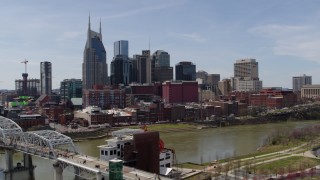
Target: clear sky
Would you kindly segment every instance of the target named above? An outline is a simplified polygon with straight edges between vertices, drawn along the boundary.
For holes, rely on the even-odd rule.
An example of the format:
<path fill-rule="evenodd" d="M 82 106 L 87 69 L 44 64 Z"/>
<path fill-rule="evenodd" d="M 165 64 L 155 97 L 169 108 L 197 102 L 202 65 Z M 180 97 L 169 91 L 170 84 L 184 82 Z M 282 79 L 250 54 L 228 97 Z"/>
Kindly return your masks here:
<path fill-rule="evenodd" d="M 32 0 L 22 1 L 0 0 L 0 89 L 14 89 L 14 80 L 22 78 L 21 74 L 24 70 L 24 66 L 21 62 L 26 58 L 29 62 L 28 67 L 29 78 L 40 78 L 40 61 L 52 61 L 53 71 L 53 88 L 59 88 L 61 80 L 71 78 L 82 78 L 83 51 L 85 46 L 89 11 L 91 15 L 91 26 L 93 30 L 98 31 L 101 17 L 103 41 L 107 52 L 107 60 L 109 68 L 113 55 L 113 42 L 120 40 L 129 40 L 129 55 L 140 54 L 141 50 L 148 49 L 150 40 L 152 53 L 158 49 L 168 51 L 171 57 L 171 67 L 180 61 L 191 61 L 196 64 L 198 70 L 221 74 L 221 78 L 228 78 L 233 76 L 233 64 L 237 59 L 248 58 L 255 58 L 259 63 L 259 75 L 264 87 L 292 87 L 292 77 L 304 74 L 311 75 L 313 79 L 313 84 L 320 83 L 320 1 L 314 0 L 214 0 L 107 0 L 66 0 L 56 1 Z"/>

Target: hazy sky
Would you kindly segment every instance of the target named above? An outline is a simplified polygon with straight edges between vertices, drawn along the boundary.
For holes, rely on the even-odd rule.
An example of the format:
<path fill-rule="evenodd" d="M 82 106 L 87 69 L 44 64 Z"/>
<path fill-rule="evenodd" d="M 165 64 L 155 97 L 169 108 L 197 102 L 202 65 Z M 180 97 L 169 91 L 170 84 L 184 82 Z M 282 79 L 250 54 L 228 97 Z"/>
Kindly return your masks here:
<path fill-rule="evenodd" d="M 312 0 L 205 0 L 98 0 L 68 0 L 54 1 L 34 0 L 22 1 L 0 0 L 0 89 L 14 89 L 14 80 L 22 78 L 21 74 L 24 70 L 24 66 L 21 62 L 26 58 L 29 62 L 28 67 L 29 78 L 40 78 L 40 61 L 52 61 L 53 71 L 53 88 L 59 88 L 61 80 L 71 78 L 82 78 L 83 51 L 85 46 L 89 11 L 91 15 L 91 26 L 93 30 L 98 31 L 100 17 L 102 22 L 102 30 L 103 40 L 107 53 L 107 60 L 110 73 L 110 63 L 113 57 L 113 42 L 119 40 L 129 40 L 129 55 L 141 54 L 141 50 L 148 49 L 150 39 L 152 53 L 158 49 L 169 52 L 172 66 L 181 61 L 191 61 L 195 63 L 198 70 L 221 74 L 221 78 L 228 78 L 233 76 L 233 64 L 237 59 L 248 58 L 255 58 L 259 63 L 259 75 L 264 87 L 292 87 L 292 77 L 304 74 L 311 75 L 315 84 L 320 82 L 320 1 Z"/>

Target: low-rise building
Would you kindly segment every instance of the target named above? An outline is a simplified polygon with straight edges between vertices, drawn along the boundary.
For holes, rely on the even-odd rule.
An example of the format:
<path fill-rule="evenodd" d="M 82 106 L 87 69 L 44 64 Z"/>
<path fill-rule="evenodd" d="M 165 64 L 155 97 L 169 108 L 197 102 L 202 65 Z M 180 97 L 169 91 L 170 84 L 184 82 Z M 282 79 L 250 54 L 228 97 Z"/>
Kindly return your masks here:
<path fill-rule="evenodd" d="M 17 118 L 13 118 L 12 120 L 16 122 L 21 128 L 26 129 L 27 129 L 34 126 L 44 126 L 45 124 L 45 117 L 40 115 L 41 114 L 20 114 L 22 115 L 18 115 Z"/>
<path fill-rule="evenodd" d="M 304 99 L 319 99 L 320 97 L 320 84 L 315 84 L 317 85 L 306 85 L 302 86 L 301 91 L 301 98 Z"/>
<path fill-rule="evenodd" d="M 85 108 L 89 106 L 97 106 L 102 108 L 103 109 L 121 108 L 125 108 L 126 106 L 126 94 L 124 89 L 102 89 L 104 90 L 98 89 L 91 89 L 89 90 L 85 90 L 83 94 L 83 108 Z"/>
<path fill-rule="evenodd" d="M 80 118 L 84 119 L 88 121 L 89 126 L 94 125 L 102 124 L 106 124 L 113 125 L 113 114 L 106 111 L 102 111 L 100 107 L 94 106 L 90 106 L 85 109 L 76 111 L 74 113 L 74 117 L 76 118 Z"/>

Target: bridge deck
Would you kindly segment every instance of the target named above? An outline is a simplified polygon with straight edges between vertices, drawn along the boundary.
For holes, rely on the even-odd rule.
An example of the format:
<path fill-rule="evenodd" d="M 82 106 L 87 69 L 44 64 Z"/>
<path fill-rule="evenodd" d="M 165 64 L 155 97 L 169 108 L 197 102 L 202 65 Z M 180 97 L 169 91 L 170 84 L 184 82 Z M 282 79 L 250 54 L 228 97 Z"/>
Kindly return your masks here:
<path fill-rule="evenodd" d="M 109 174 L 109 169 L 108 162 L 97 158 L 84 155 L 69 153 L 67 153 L 57 158 L 60 161 L 68 164 L 86 169 L 93 172 L 100 172 L 103 174 Z M 143 171 L 133 168 L 127 166 L 123 166 L 123 171 L 125 180 L 126 179 L 136 179 L 140 178 L 140 180 L 155 179 L 156 175 L 155 174 Z M 161 177 L 162 180 L 169 180 L 169 178 Z"/>

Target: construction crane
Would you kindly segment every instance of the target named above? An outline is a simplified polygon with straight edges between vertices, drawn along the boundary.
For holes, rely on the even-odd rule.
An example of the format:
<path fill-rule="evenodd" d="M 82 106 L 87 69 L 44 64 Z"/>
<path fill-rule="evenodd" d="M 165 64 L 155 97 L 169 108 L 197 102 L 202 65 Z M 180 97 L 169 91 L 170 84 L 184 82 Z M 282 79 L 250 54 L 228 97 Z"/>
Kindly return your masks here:
<path fill-rule="evenodd" d="M 28 62 L 26 59 L 20 63 L 24 63 L 25 65 L 25 73 L 27 73 L 27 64 Z"/>

